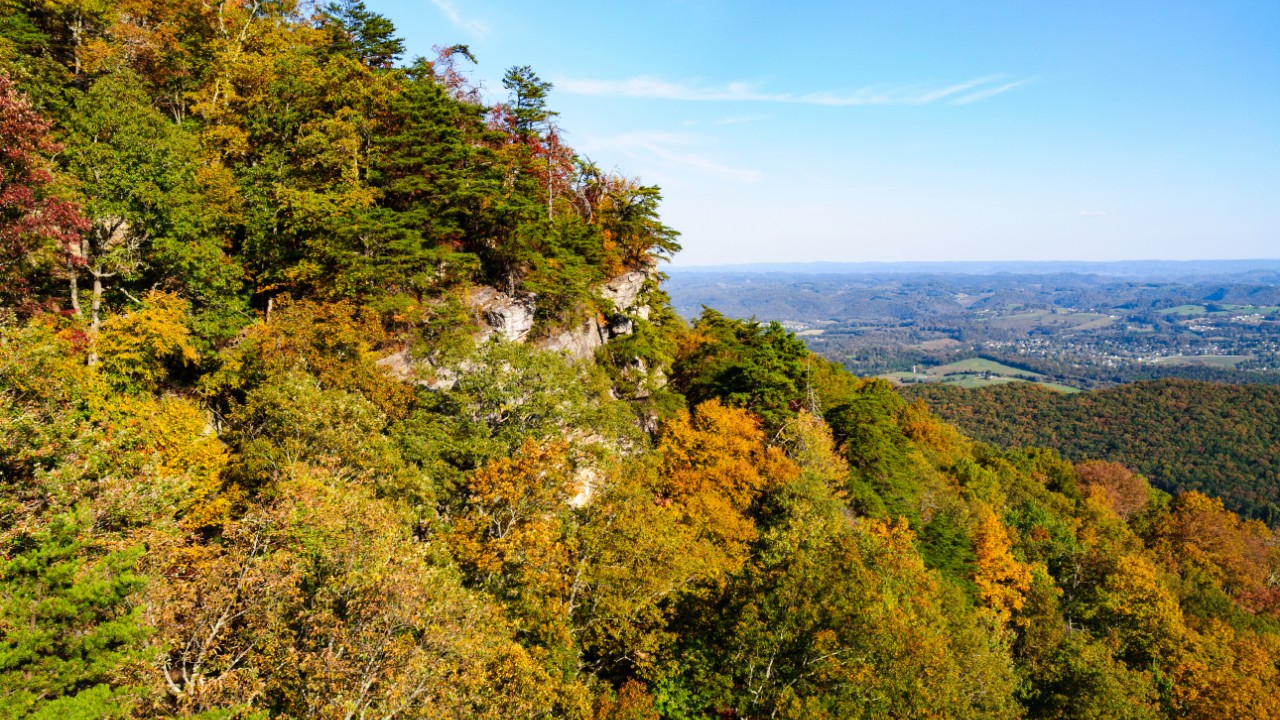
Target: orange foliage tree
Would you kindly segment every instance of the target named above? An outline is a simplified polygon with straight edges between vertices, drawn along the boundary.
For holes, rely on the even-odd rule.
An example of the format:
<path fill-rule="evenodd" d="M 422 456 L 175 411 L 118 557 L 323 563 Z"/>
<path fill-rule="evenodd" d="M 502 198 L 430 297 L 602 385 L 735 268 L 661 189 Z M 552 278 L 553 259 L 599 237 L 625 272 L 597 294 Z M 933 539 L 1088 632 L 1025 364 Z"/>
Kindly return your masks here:
<path fill-rule="evenodd" d="M 698 405 L 692 413 L 682 412 L 665 426 L 659 448 L 661 456 L 658 487 L 663 502 L 671 502 L 686 523 L 724 548 L 732 568 L 738 567 L 745 558 L 746 544 L 756 537 L 756 529 L 747 511 L 763 491 L 795 477 L 799 471 L 780 448 L 768 446 L 758 418 L 745 410 L 725 406 L 716 398 Z"/>

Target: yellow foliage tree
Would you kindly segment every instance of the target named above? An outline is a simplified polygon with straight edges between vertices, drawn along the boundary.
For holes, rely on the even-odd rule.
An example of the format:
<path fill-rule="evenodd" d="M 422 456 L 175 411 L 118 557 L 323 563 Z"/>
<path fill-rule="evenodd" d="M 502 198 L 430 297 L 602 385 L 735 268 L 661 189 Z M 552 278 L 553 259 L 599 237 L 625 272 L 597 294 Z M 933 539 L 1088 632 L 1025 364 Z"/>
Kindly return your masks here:
<path fill-rule="evenodd" d="M 296 464 L 288 469 L 275 501 L 225 525 L 217 543 L 204 542 L 198 532 L 170 551 L 148 598 L 148 620 L 156 629 L 158 693 L 149 714 L 166 716 L 196 714 L 217 708 L 267 705 L 283 716 L 320 718 L 385 717 L 449 719 L 552 716 L 580 693 L 548 674 L 536 656 L 513 640 L 511 623 L 484 596 L 464 588 L 456 572 L 435 562 L 439 552 L 413 536 L 411 514 L 326 470 Z"/>
<path fill-rule="evenodd" d="M 831 429 L 822 418 L 802 409 L 794 419 L 785 426 L 780 433 L 780 444 L 786 448 L 788 455 L 801 471 L 822 479 L 833 486 L 845 484 L 850 469 L 847 461 L 837 450 Z"/>
<path fill-rule="evenodd" d="M 524 630 L 544 644 L 562 647 L 572 644 L 567 621 L 572 611 L 573 569 L 578 555 L 577 540 L 565 533 L 570 500 L 578 488 L 566 442 L 540 444 L 527 439 L 514 456 L 489 463 L 468 477 L 467 508 L 454 519 L 447 539 L 457 561 L 477 582 L 507 601 L 526 626 Z"/>
<path fill-rule="evenodd" d="M 1104 581 L 1098 592 L 1097 612 L 1105 627 L 1116 636 L 1122 656 L 1131 666 L 1143 667 L 1155 662 L 1168 667 L 1182 654 L 1187 635 L 1185 621 L 1177 599 L 1161 580 L 1158 567 L 1140 554 L 1122 556 L 1116 561 L 1114 570 Z"/>
<path fill-rule="evenodd" d="M 1231 595 L 1252 600 L 1264 600 L 1262 610 L 1266 607 L 1276 568 L 1269 549 L 1275 545 L 1274 535 L 1262 523 L 1242 521 L 1237 515 L 1226 510 L 1221 500 L 1193 491 L 1181 495 L 1174 501 L 1171 512 L 1163 516 L 1157 528 L 1152 548 L 1164 564 L 1187 575 L 1192 574 L 1218 586 Z"/>
<path fill-rule="evenodd" d="M 171 362 L 185 365 L 196 361 L 198 357 L 189 327 L 190 304 L 174 293 L 153 291 L 146 294 L 139 308 L 110 318 L 104 324 L 94 346 L 104 372 L 142 390 L 154 391 L 167 377 L 166 365 Z"/>
<path fill-rule="evenodd" d="M 691 414 L 684 411 L 665 425 L 659 449 L 661 457 L 658 484 L 662 502 L 670 502 L 686 523 L 696 529 L 698 534 L 712 539 L 726 550 L 730 571 L 741 566 L 747 549 L 746 544 L 756 537 L 756 527 L 746 512 L 763 491 L 795 477 L 799 470 L 778 447 L 769 446 L 757 418 L 745 410 L 728 407 L 713 399 L 700 404 Z"/>
<path fill-rule="evenodd" d="M 936 452 L 944 462 L 953 462 L 964 454 L 970 443 L 955 426 L 944 422 L 930 412 L 922 400 L 918 400 L 900 409 L 897 416 L 897 422 L 904 435 L 917 443 L 923 448 Z"/>
<path fill-rule="evenodd" d="M 268 320 L 250 326 L 235 349 L 224 355 L 222 368 L 203 379 L 204 389 L 211 393 L 248 389 L 293 371 L 305 371 L 315 376 L 323 388 L 360 393 L 391 419 L 404 416 L 413 395 L 411 386 L 390 377 L 378 367 L 376 347 L 387 338 L 376 312 L 346 302 L 320 303 L 283 299 L 275 304 L 275 309 Z"/>
<path fill-rule="evenodd" d="M 1011 544 L 1005 527 L 990 507 L 982 504 L 978 513 L 978 524 L 975 535 L 976 568 L 973 576 L 981 598 L 986 605 L 993 610 L 1001 622 L 1007 623 L 1014 612 L 1022 609 L 1032 580 L 1031 566 L 1017 560 L 1011 553 Z"/>
<path fill-rule="evenodd" d="M 1218 620 L 1208 620 L 1197 635 L 1190 651 L 1183 655 L 1173 672 L 1172 700 L 1180 716 L 1205 720 L 1262 720 L 1280 717 L 1280 697 L 1274 690 L 1280 686 L 1280 671 L 1277 667 L 1279 644 L 1274 636 L 1261 637 L 1247 631 L 1238 631 Z"/>

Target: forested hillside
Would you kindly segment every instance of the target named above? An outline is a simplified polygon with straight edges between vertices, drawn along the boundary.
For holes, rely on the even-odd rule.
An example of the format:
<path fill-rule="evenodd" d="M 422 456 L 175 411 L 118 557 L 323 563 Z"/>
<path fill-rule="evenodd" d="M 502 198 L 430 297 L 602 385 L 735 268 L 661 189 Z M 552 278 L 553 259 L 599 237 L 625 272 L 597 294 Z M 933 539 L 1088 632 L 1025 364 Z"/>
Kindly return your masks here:
<path fill-rule="evenodd" d="M 506 101 L 487 105 L 457 70 L 476 59 L 461 45 L 404 64 L 393 26 L 355 1 L 316 7 L 254 0 L 107 0 L 95 3 L 0 0 L 0 680 L 0 717 L 449 718 L 1273 718 L 1280 715 L 1280 542 L 1263 523 L 1242 520 L 1204 493 L 1165 494 L 1120 465 L 1068 462 L 1051 450 L 997 448 L 971 440 L 880 380 L 859 379 L 814 355 L 779 325 L 732 320 L 711 310 L 687 323 L 669 309 L 654 266 L 678 246 L 658 215 L 658 188 L 604 173 L 560 142 L 546 84 L 527 66 L 506 72 Z M 550 350 L 584 326 L 600 342 Z"/>
<path fill-rule="evenodd" d="M 1199 491 L 1221 497 L 1231 509 L 1273 525 L 1280 521 L 1280 387 L 1259 385 L 1235 385 L 1179 380 L 1134 383 L 1088 393 L 1067 395 L 1022 383 L 968 390 L 937 386 L 915 386 L 907 392 L 926 401 L 931 409 L 973 437 L 1004 446 L 1029 446 L 1053 448 L 1072 460 L 1096 459 L 1120 462 L 1146 475 L 1156 485 L 1171 492 Z"/>

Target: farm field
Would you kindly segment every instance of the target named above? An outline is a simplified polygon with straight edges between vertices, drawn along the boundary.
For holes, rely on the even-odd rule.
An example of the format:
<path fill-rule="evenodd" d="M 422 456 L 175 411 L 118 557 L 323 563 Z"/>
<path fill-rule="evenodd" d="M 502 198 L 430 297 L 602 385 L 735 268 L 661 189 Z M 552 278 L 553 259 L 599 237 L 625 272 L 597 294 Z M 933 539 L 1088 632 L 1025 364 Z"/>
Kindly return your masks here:
<path fill-rule="evenodd" d="M 1020 369 L 987 358 L 970 358 L 942 365 L 919 369 L 914 373 L 909 371 L 889 373 L 879 376 L 900 384 L 929 383 L 945 384 L 965 388 L 975 388 L 1019 382 L 1031 382 L 1062 392 L 1079 392 L 1078 388 L 1047 381 L 1043 374 Z"/>
<path fill-rule="evenodd" d="M 1253 314 L 1270 315 L 1280 312 L 1280 307 L 1273 306 L 1238 305 L 1230 304 L 1208 305 L 1198 305 L 1190 304 L 1164 309 L 1159 311 L 1161 315 L 1191 317 L 1205 315 L 1249 315 Z"/>
<path fill-rule="evenodd" d="M 1044 376 L 1038 373 L 1012 367 L 996 361 L 984 358 L 970 358 L 932 368 L 930 372 L 941 376 L 945 376 L 960 373 L 986 373 L 1004 376 L 1023 376 L 1039 378 Z"/>
<path fill-rule="evenodd" d="M 1044 310 L 996 316 L 986 319 L 992 326 L 1011 330 L 1028 331 L 1040 328 L 1060 330 L 1092 330 L 1106 327 L 1115 322 L 1115 318 L 1106 314 L 1086 312 L 1075 312 L 1060 310 Z"/>
<path fill-rule="evenodd" d="M 1226 368 L 1233 368 L 1243 362 L 1253 358 L 1249 355 L 1195 355 L 1191 356 L 1173 356 L 1158 359 L 1152 362 L 1157 364 L 1179 366 L 1196 366 Z"/>

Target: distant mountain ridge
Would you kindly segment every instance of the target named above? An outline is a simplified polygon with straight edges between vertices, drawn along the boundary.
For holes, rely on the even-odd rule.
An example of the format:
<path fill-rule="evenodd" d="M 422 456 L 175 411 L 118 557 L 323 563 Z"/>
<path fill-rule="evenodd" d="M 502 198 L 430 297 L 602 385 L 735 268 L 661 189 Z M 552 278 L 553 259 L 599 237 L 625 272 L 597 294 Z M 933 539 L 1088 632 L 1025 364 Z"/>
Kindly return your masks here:
<path fill-rule="evenodd" d="M 944 261 L 756 263 L 713 265 L 672 265 L 665 270 L 669 273 L 758 274 L 763 273 L 819 274 L 966 274 L 976 275 L 997 274 L 1088 274 L 1145 277 L 1187 277 L 1250 274 L 1276 274 L 1280 281 L 1280 259 L 1243 259 L 1239 260 L 1137 260 L 1115 261 Z"/>

